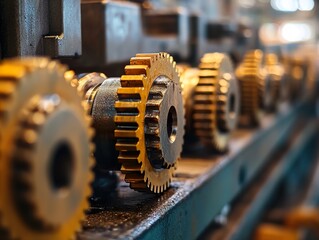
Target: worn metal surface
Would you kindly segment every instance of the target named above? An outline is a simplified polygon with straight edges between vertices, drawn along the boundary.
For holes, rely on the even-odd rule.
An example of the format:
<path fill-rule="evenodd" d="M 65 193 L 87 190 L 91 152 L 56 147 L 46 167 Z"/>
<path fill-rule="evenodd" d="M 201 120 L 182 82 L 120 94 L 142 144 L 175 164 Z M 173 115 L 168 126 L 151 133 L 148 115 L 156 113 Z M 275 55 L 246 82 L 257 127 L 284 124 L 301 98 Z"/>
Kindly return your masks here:
<path fill-rule="evenodd" d="M 80 4 L 80 0 L 45 0 L 41 1 L 31 0 L 14 0 L 12 1 L 0 1 L 0 14 L 1 18 L 0 25 L 2 52 L 2 57 L 24 56 L 37 55 L 48 55 L 54 57 L 61 57 L 81 55 L 81 27 Z"/>
<path fill-rule="evenodd" d="M 114 117 L 116 114 L 116 110 L 114 106 L 116 101 L 118 101 L 117 91 L 120 86 L 120 78 L 107 78 L 100 86 L 97 91 L 95 98 L 93 102 L 91 115 L 93 120 L 93 125 L 96 132 L 94 139 L 94 142 L 96 146 L 95 154 L 95 158 L 99 169 L 108 170 L 120 170 L 120 164 L 116 161 L 118 154 L 114 147 L 116 142 L 114 135 L 114 131 L 116 127 L 114 121 Z"/>
<path fill-rule="evenodd" d="M 287 175 L 293 170 L 294 179 L 290 179 L 290 183 L 296 181 L 296 179 L 300 180 L 299 176 L 305 167 L 299 163 L 303 163 L 309 165 L 309 162 L 313 161 L 315 150 L 315 146 L 317 142 L 318 124 L 312 121 L 304 130 L 301 126 L 297 137 L 283 148 L 281 152 L 273 159 L 271 163 L 258 177 L 240 197 L 234 204 L 226 225 L 206 235 L 203 239 L 250 239 L 256 226 L 262 217 L 263 213 L 271 200 L 278 200 L 284 196 L 288 186 L 280 191 L 278 191 L 278 186 Z M 290 199 L 299 199 L 297 195 L 295 190 Z M 309 167 L 306 172 L 309 174 Z"/>
<path fill-rule="evenodd" d="M 80 0 L 49 0 L 49 16 L 48 20 L 49 28 L 49 32 L 44 34 L 44 54 L 55 57 L 78 56 L 82 54 L 81 27 L 81 11 Z M 41 21 L 38 25 L 44 24 Z"/>
<path fill-rule="evenodd" d="M 156 10 L 151 10 L 145 11 L 142 18 L 143 20 L 143 27 L 144 35 L 142 52 L 154 52 L 154 47 L 158 51 L 163 51 L 171 53 L 176 59 L 185 59 L 189 57 L 190 50 L 189 45 L 190 47 L 190 17 L 186 10 L 187 9 L 179 8 L 178 9 Z"/>
<path fill-rule="evenodd" d="M 263 130 L 259 132 L 244 130 L 237 131 L 232 139 L 229 153 L 224 156 L 203 155 L 199 158 L 185 158 L 181 160 L 176 176 L 173 181 L 170 189 L 162 195 L 143 194 L 129 190 L 128 186 L 122 183 L 116 191 L 103 200 L 93 199 L 93 206 L 84 225 L 84 232 L 78 235 L 78 239 L 125 239 L 130 238 L 153 239 L 194 239 L 202 232 L 221 210 L 224 205 L 232 201 L 244 188 L 261 169 L 273 151 L 279 148 L 290 135 L 290 131 L 296 121 L 308 109 L 303 105 L 296 108 L 288 114 L 280 117 L 275 121 L 272 116 L 265 118 L 262 124 Z"/>
<path fill-rule="evenodd" d="M 82 1 L 81 5 L 82 23 L 83 54 L 79 60 L 74 63 L 76 65 L 88 67 L 92 66 L 97 67 L 102 67 L 112 63 L 126 62 L 140 50 L 141 39 L 142 35 L 140 6 L 136 4 L 128 2 L 115 2 L 100 0 L 98 1 Z"/>

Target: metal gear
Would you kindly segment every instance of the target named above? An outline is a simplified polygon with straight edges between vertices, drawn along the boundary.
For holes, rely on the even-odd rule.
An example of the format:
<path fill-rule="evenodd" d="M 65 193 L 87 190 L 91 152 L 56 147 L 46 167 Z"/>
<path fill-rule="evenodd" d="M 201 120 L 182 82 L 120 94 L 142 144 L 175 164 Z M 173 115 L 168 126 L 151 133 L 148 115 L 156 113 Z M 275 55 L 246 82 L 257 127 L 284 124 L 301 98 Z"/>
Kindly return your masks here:
<path fill-rule="evenodd" d="M 263 53 L 261 50 L 253 50 L 246 53 L 244 57 L 243 61 L 236 70 L 236 76 L 239 81 L 240 90 L 241 94 L 241 115 L 240 124 L 245 125 L 250 125 L 255 126 L 259 125 L 259 123 L 263 114 L 263 100 L 262 98 L 264 94 L 264 82 L 267 76 L 266 73 L 262 67 Z"/>
<path fill-rule="evenodd" d="M 179 64 L 178 63 L 177 68 L 180 74 L 180 79 L 183 91 L 183 97 L 185 108 L 186 130 L 185 135 L 185 139 L 187 143 L 192 145 L 197 142 L 198 142 L 198 139 L 193 130 L 194 130 L 193 124 L 193 110 L 194 100 L 195 88 L 197 85 L 199 81 L 199 69 L 197 68 L 191 68 L 190 66 L 186 65 Z"/>
<path fill-rule="evenodd" d="M 204 55 L 199 66 L 199 82 L 195 88 L 193 114 L 195 133 L 203 144 L 221 152 L 226 150 L 231 131 L 236 127 L 239 111 L 239 89 L 237 81 L 233 75 L 233 67 L 229 58 L 226 54 L 218 53 L 210 53 Z"/>
<path fill-rule="evenodd" d="M 80 221 L 84 219 L 84 210 L 89 207 L 88 198 L 91 193 L 90 182 L 94 179 L 91 170 L 93 162 L 92 156 L 93 146 L 90 140 L 94 132 L 89 126 L 91 121 L 85 114 L 80 94 L 71 85 L 72 79 L 64 77 L 65 67 L 57 62 L 42 58 L 19 59 L 5 60 L 0 65 L 0 124 L 1 128 L 0 141 L 0 224 L 9 234 L 11 238 L 20 240 L 61 239 L 73 239 L 74 235 L 81 227 Z"/>
<path fill-rule="evenodd" d="M 138 54 L 130 60 L 130 65 L 125 67 L 125 75 L 122 76 L 120 81 L 121 85 L 117 92 L 119 100 L 115 104 L 116 111 L 115 122 L 117 126 L 115 132 L 115 136 L 117 140 L 116 148 L 119 152 L 118 160 L 122 163 L 121 171 L 125 174 L 125 181 L 129 183 L 131 188 L 141 191 L 149 190 L 156 193 L 160 193 L 167 189 L 172 178 L 173 173 L 182 150 L 184 130 L 184 110 L 181 87 L 177 70 L 172 57 L 165 53 L 159 53 L 157 54 Z"/>
<path fill-rule="evenodd" d="M 284 76 L 284 70 L 283 66 L 279 63 L 277 55 L 273 53 L 269 53 L 265 55 L 265 69 L 267 72 L 267 78 L 265 78 L 264 87 L 263 103 L 265 110 L 271 112 L 276 110 L 280 99 L 280 90 L 281 82 Z"/>

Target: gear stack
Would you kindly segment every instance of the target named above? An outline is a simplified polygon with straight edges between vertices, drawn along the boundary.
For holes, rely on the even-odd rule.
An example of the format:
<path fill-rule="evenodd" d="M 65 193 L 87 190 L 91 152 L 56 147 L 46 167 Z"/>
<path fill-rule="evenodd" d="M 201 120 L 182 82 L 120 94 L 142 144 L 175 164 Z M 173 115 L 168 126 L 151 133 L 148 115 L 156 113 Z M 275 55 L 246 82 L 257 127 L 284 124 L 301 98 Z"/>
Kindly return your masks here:
<path fill-rule="evenodd" d="M 262 116 L 263 108 L 264 83 L 267 76 L 266 72 L 262 66 L 263 56 L 263 52 L 260 50 L 254 50 L 246 53 L 242 62 L 236 70 L 236 75 L 239 81 L 240 88 L 241 94 L 241 113 L 240 124 L 247 126 L 258 126 Z"/>
<path fill-rule="evenodd" d="M 7 236 L 0 235 L 0 239 L 12 239 L 68 239 L 73 238 L 75 233 L 81 229 L 80 221 L 84 219 L 84 211 L 89 207 L 88 198 L 91 194 L 90 182 L 94 179 L 91 170 L 93 162 L 93 146 L 90 140 L 94 130 L 90 128 L 90 121 L 84 110 L 81 97 L 77 90 L 71 84 L 71 79 L 65 77 L 65 67 L 57 62 L 42 58 L 19 59 L 7 60 L 0 63 L 0 124 L 1 128 L 0 137 L 0 224 Z"/>
<path fill-rule="evenodd" d="M 96 131 L 95 141 L 96 145 L 96 151 L 95 155 L 99 168 L 107 171 L 120 169 L 125 176 L 125 181 L 129 183 L 131 188 L 140 191 L 148 191 L 160 193 L 168 188 L 182 150 L 185 123 L 182 91 L 177 71 L 172 57 L 165 53 L 156 54 L 139 54 L 130 59 L 130 65 L 125 67 L 125 74 L 120 78 L 108 78 L 101 82 L 97 81 L 87 91 L 95 94 L 92 106 L 91 113 Z M 93 99 L 86 94 L 86 99 Z"/>
<path fill-rule="evenodd" d="M 284 70 L 283 66 L 279 63 L 277 55 L 273 53 L 268 53 L 265 57 L 265 69 L 268 74 L 266 79 L 265 77 L 264 90 L 263 103 L 265 110 L 269 112 L 276 111 L 280 100 L 280 86 L 281 86 L 284 75 Z"/>
<path fill-rule="evenodd" d="M 185 86 L 184 95 L 189 103 L 186 102 L 186 114 L 188 122 L 188 132 L 194 130 L 194 135 L 209 149 L 213 149 L 223 153 L 227 149 L 229 137 L 232 130 L 236 127 L 239 108 L 239 89 L 237 81 L 234 77 L 232 64 L 228 56 L 221 53 L 210 53 L 204 55 L 201 61 L 198 71 L 190 69 L 182 71 L 182 81 Z"/>

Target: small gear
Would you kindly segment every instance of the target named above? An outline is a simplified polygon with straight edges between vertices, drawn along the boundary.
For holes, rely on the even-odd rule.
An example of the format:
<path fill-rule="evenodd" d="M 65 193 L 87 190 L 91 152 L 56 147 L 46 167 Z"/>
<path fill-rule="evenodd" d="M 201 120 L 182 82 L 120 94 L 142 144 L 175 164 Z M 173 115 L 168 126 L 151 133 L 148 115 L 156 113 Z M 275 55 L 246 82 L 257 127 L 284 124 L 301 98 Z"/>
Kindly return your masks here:
<path fill-rule="evenodd" d="M 85 115 L 80 94 L 71 85 L 73 79 L 64 77 L 65 67 L 55 61 L 51 61 L 45 58 L 24 58 L 3 61 L 0 65 L 0 123 L 1 127 L 0 140 L 0 223 L 13 239 L 25 240 L 56 239 L 71 239 L 81 227 L 80 223 L 84 218 L 84 210 L 88 208 L 88 198 L 91 193 L 90 182 L 94 179 L 91 170 L 93 162 L 92 156 L 93 146 L 90 140 L 94 131 L 89 127 L 90 123 L 89 117 Z"/>
<path fill-rule="evenodd" d="M 280 88 L 281 82 L 284 76 L 284 70 L 283 66 L 279 63 L 277 55 L 273 53 L 269 53 L 265 55 L 265 68 L 268 77 L 265 78 L 264 87 L 264 92 L 263 101 L 264 109 L 270 112 L 275 111 L 280 100 Z"/>
<path fill-rule="evenodd" d="M 259 125 L 259 123 L 263 114 L 263 100 L 262 98 L 264 94 L 264 82 L 267 75 L 262 67 L 263 53 L 261 50 L 254 50 L 248 52 L 244 57 L 243 61 L 236 70 L 236 76 L 239 81 L 240 90 L 241 94 L 241 124 L 246 125 L 250 125 L 255 126 Z"/>
<path fill-rule="evenodd" d="M 222 152 L 226 150 L 230 134 L 231 131 L 236 127 L 239 110 L 239 90 L 237 81 L 233 75 L 233 66 L 228 56 L 221 53 L 210 53 L 204 55 L 200 62 L 199 81 L 195 88 L 193 112 L 193 117 L 195 132 L 203 144 Z"/>
<path fill-rule="evenodd" d="M 182 150 L 185 120 L 181 86 L 180 85 L 178 73 L 175 66 L 172 57 L 165 53 L 159 53 L 157 54 L 138 54 L 130 60 L 130 65 L 126 66 L 125 73 L 121 78 L 121 86 L 117 92 L 119 100 L 115 104 L 116 111 L 115 122 L 117 126 L 115 132 L 115 136 L 117 140 L 116 148 L 119 152 L 118 160 L 123 164 L 121 170 L 125 175 L 125 179 L 133 189 L 141 191 L 149 190 L 156 193 L 163 192 L 168 187 L 178 160 Z"/>

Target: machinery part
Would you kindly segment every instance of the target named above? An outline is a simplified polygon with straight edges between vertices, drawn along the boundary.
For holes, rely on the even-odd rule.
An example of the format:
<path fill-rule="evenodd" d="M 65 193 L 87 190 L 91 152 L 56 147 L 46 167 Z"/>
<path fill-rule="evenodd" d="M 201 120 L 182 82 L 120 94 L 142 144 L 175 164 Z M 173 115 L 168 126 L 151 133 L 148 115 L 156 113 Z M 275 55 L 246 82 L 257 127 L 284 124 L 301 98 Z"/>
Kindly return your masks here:
<path fill-rule="evenodd" d="M 190 56 L 190 36 L 191 38 L 190 32 L 191 26 L 190 15 L 186 8 L 180 7 L 177 8 L 172 7 L 164 9 L 152 9 L 143 11 L 142 20 L 143 31 L 145 34 L 143 38 L 143 52 L 152 51 L 163 51 L 172 53 L 176 58 L 187 60 Z"/>
<path fill-rule="evenodd" d="M 194 112 L 193 117 L 195 132 L 202 143 L 208 147 L 212 147 L 221 152 L 226 150 L 231 131 L 236 127 L 239 111 L 239 89 L 237 81 L 233 75 L 233 66 L 228 56 L 221 53 L 210 53 L 204 55 L 200 62 L 199 81 L 195 89 L 194 104 Z"/>
<path fill-rule="evenodd" d="M 101 170 L 107 171 L 112 170 L 120 170 L 120 164 L 116 160 L 118 156 L 118 153 L 115 149 L 116 140 L 114 137 L 114 131 L 116 128 L 116 124 L 114 121 L 116 114 L 116 110 L 114 106 L 118 99 L 117 90 L 121 85 L 120 78 L 107 78 L 97 87 L 92 88 L 97 90 L 90 92 L 95 95 L 93 102 L 91 113 L 93 120 L 93 125 L 96 131 L 96 134 L 94 138 L 94 142 L 96 146 L 95 157 L 97 163 L 97 167 Z"/>
<path fill-rule="evenodd" d="M 313 207 L 302 206 L 297 208 L 290 211 L 285 217 L 284 226 L 277 226 L 273 224 L 262 224 L 257 228 L 254 239 L 259 240 L 264 240 L 271 239 L 278 240 L 276 239 L 298 240 L 301 236 L 300 231 L 306 228 L 313 230 L 317 237 L 319 236 L 319 232 L 318 228 L 319 224 L 319 211 Z"/>
<path fill-rule="evenodd" d="M 48 55 L 52 57 L 59 57 L 78 56 L 82 54 L 81 29 L 81 15 L 80 0 L 38 1 L 28 0 L 26 1 L 2 1 L 0 4 L 0 16 L 3 16 L 0 22 L 1 39 L 3 46 L 3 57 L 39 55 Z"/>
<path fill-rule="evenodd" d="M 259 125 L 262 115 L 263 103 L 262 99 L 264 88 L 264 82 L 267 76 L 263 70 L 262 65 L 263 52 L 260 50 L 253 50 L 246 53 L 244 57 L 243 61 L 236 70 L 236 75 L 239 81 L 240 88 L 241 94 L 241 115 L 240 124 L 245 125 L 255 126 Z"/>
<path fill-rule="evenodd" d="M 160 53 L 156 54 L 138 54 L 130 60 L 130 65 L 125 67 L 125 75 L 122 76 L 120 81 L 121 87 L 118 88 L 117 94 L 119 99 L 115 104 L 116 112 L 115 121 L 116 125 L 115 136 L 117 140 L 116 148 L 119 152 L 118 160 L 123 164 L 121 170 L 125 175 L 125 181 L 129 183 L 131 188 L 142 191 L 149 190 L 156 193 L 163 192 L 168 187 L 178 160 L 182 149 L 184 130 L 184 114 L 182 93 L 178 74 L 172 57 L 165 53 Z M 156 155 L 150 153 L 151 149 L 156 150 Z"/>
<path fill-rule="evenodd" d="M 82 56 L 73 64 L 88 68 L 103 68 L 110 64 L 126 62 L 130 57 L 138 51 L 140 45 L 142 33 L 141 12 L 139 5 L 128 2 L 109 1 L 99 0 L 98 1 L 84 0 L 81 4 L 82 30 L 83 52 Z"/>
<path fill-rule="evenodd" d="M 78 86 L 78 90 L 83 93 L 83 97 L 84 99 L 88 104 L 88 113 L 91 114 L 92 110 L 92 105 L 98 90 L 101 85 L 107 78 L 105 74 L 101 73 L 93 72 L 94 73 L 82 74 L 81 74 L 77 76 Z"/>
<path fill-rule="evenodd" d="M 277 55 L 273 53 L 270 53 L 265 55 L 265 69 L 267 72 L 267 78 L 265 78 L 264 86 L 264 90 L 263 103 L 265 110 L 270 111 L 268 112 L 275 111 L 276 109 L 280 99 L 280 88 L 281 82 L 284 76 L 284 71 L 283 66 L 279 63 Z"/>
<path fill-rule="evenodd" d="M 198 139 L 194 132 L 193 113 L 194 98 L 195 92 L 195 88 L 197 85 L 199 81 L 199 69 L 197 68 L 191 68 L 191 67 L 187 65 L 183 65 L 179 64 L 177 68 L 180 74 L 180 80 L 182 85 L 183 93 L 183 97 L 185 108 L 186 128 L 185 135 L 185 139 L 188 143 L 193 144 L 199 141 L 198 140 Z"/>
<path fill-rule="evenodd" d="M 91 194 L 90 183 L 93 179 L 91 169 L 93 161 L 92 156 L 93 146 L 90 141 L 93 133 L 89 126 L 89 119 L 85 114 L 80 95 L 70 83 L 72 79 L 65 79 L 64 74 L 66 69 L 63 65 L 45 58 L 24 58 L 3 61 L 0 65 L 0 124 L 1 128 L 0 137 L 0 223 L 10 234 L 13 239 L 70 239 L 81 227 L 80 222 L 84 217 L 84 210 L 88 208 L 88 198 Z"/>

